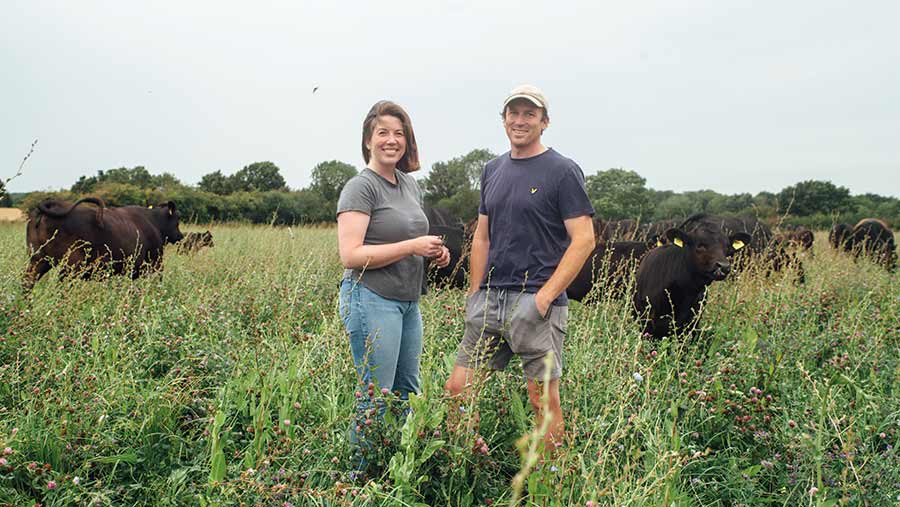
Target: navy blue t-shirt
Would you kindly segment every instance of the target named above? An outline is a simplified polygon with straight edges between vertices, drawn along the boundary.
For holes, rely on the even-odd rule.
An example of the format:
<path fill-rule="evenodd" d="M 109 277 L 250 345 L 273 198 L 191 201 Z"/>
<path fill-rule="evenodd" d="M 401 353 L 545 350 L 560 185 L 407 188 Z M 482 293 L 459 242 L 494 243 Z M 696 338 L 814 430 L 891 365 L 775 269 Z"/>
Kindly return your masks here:
<path fill-rule="evenodd" d="M 570 242 L 563 220 L 586 215 L 592 216 L 594 212 L 586 191 L 583 172 L 575 162 L 561 155 L 551 148 L 543 153 L 526 159 L 513 159 L 508 152 L 487 163 L 481 176 L 481 198 L 479 213 L 488 216 L 490 245 L 487 272 L 480 286 L 537 292 L 551 277 Z M 564 290 L 553 304 L 566 306 L 567 300 Z"/>

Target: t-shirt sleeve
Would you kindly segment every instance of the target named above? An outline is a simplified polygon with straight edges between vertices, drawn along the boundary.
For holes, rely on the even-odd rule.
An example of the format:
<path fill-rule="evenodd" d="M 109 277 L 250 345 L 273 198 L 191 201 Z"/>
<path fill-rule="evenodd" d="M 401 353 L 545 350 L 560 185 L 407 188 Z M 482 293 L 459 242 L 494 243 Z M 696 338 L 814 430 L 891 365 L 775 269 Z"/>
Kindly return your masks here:
<path fill-rule="evenodd" d="M 480 190 L 478 212 L 481 215 L 487 216 L 488 214 L 487 210 L 484 203 L 485 183 L 485 176 L 488 172 L 492 161 L 487 163 L 481 172 L 480 181 Z"/>
<path fill-rule="evenodd" d="M 593 216 L 595 213 L 586 190 L 584 176 L 580 167 L 573 162 L 563 170 L 563 175 L 558 188 L 558 202 L 561 215 L 564 220 L 581 216 Z"/>
<path fill-rule="evenodd" d="M 409 178 L 413 183 L 416 195 L 416 199 L 420 207 L 424 210 L 424 196 L 421 187 L 418 182 L 415 178 Z"/>
<path fill-rule="evenodd" d="M 369 182 L 363 178 L 357 176 L 350 179 L 345 185 L 341 192 L 338 200 L 336 214 L 339 214 L 346 211 L 359 211 L 371 216 L 376 203 L 375 190 Z"/>

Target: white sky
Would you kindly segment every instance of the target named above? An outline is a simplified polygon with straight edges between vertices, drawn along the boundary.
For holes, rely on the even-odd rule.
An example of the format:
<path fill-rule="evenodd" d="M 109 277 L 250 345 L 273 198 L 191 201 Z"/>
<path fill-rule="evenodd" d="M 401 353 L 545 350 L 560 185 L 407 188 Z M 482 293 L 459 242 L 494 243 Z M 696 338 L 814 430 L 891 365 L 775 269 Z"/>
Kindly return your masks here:
<path fill-rule="evenodd" d="M 827 179 L 856 193 L 900 194 L 900 2 L 810 1 L 524 1 L 264 2 L 182 1 L 174 2 L 1 0 L 0 5 L 0 179 L 12 176 L 33 139 L 40 141 L 22 176 L 10 183 L 12 192 L 69 187 L 79 176 L 114 167 L 144 165 L 153 173 L 169 171 L 188 184 L 217 169 L 229 174 L 254 161 L 272 160 L 293 188 L 307 186 L 313 165 L 334 158 L 363 167 L 359 147 L 362 118 L 374 102 L 387 97 L 405 106 L 413 119 L 424 167 L 478 148 L 507 151 L 498 108 L 509 89 L 523 81 L 542 86 L 550 102 L 551 125 L 544 142 L 578 162 L 587 174 L 612 167 L 632 168 L 646 178 L 649 187 L 681 191 L 707 188 L 725 193 L 775 191 L 804 179 Z"/>

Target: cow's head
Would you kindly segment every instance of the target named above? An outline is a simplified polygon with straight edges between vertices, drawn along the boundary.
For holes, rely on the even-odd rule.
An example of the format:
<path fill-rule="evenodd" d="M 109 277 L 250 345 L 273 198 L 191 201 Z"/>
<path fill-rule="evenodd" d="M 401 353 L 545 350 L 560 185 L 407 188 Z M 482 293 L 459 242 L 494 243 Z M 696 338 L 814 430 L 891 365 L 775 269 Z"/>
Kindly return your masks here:
<path fill-rule="evenodd" d="M 213 236 L 209 230 L 208 230 L 201 234 L 200 244 L 203 246 L 213 247 L 214 245 Z"/>
<path fill-rule="evenodd" d="M 708 227 L 698 227 L 688 233 L 680 228 L 670 228 L 663 235 L 665 243 L 678 248 L 683 248 L 689 260 L 691 269 L 710 280 L 723 280 L 731 270 L 730 257 L 750 243 L 751 235 L 740 231 L 727 237 L 720 229 Z"/>
<path fill-rule="evenodd" d="M 179 215 L 176 205 L 173 201 L 169 201 L 158 205 L 151 209 L 154 219 L 154 223 L 159 229 L 161 235 L 166 243 L 175 243 L 182 240 L 184 237 L 179 228 Z"/>

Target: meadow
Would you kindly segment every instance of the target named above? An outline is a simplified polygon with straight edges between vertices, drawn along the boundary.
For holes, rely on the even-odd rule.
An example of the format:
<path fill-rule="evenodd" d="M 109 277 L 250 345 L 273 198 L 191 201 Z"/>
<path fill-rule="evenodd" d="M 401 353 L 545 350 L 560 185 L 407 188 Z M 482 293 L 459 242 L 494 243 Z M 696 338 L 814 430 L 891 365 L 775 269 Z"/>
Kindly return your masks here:
<path fill-rule="evenodd" d="M 793 273 L 748 272 L 711 287 L 700 334 L 654 343 L 642 338 L 625 299 L 601 292 L 589 306 L 572 302 L 565 346 L 565 369 L 561 389 L 568 441 L 553 460 L 543 462 L 527 450 L 537 438 L 520 368 L 514 364 L 481 385 L 469 407 L 481 413 L 478 433 L 448 431 L 444 387 L 463 328 L 464 299 L 462 291 L 433 289 L 420 303 L 425 325 L 421 396 L 412 400 L 410 417 L 388 393 L 388 416 L 373 426 L 375 475 L 367 482 L 350 480 L 347 436 L 356 385 L 349 348 L 337 310 L 337 283 L 341 275 L 334 228 L 214 225 L 215 247 L 190 256 L 167 250 L 163 275 L 139 279 L 58 280 L 52 270 L 26 298 L 18 288 L 26 263 L 23 224 L 0 226 L 0 506 L 412 506 L 419 505 L 640 506 L 649 505 L 758 506 L 899 505 L 900 497 L 900 286 L 897 274 L 832 251 L 820 232 L 812 255 L 805 256 L 806 284 L 793 284 Z"/>

